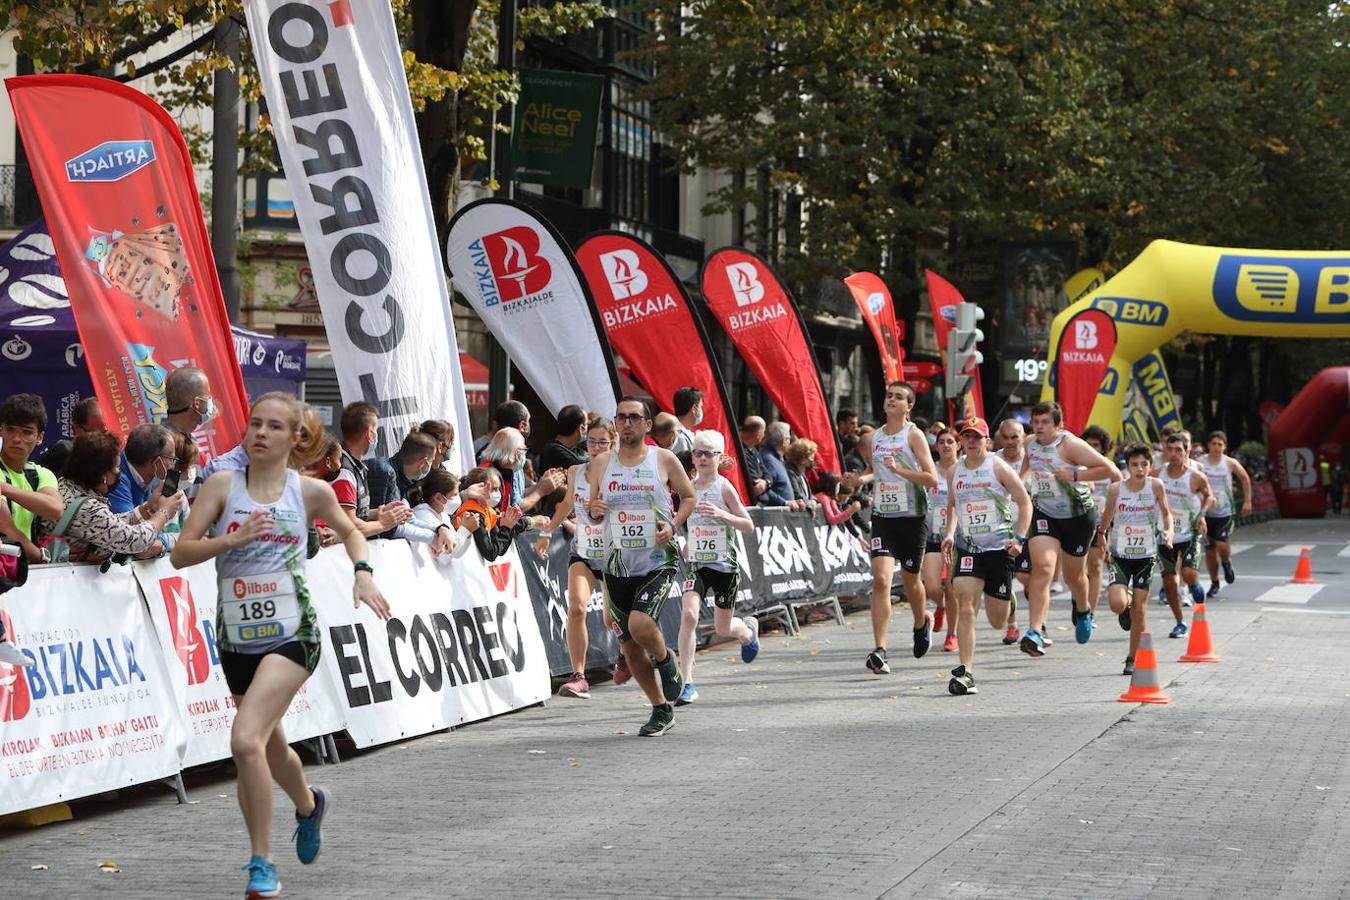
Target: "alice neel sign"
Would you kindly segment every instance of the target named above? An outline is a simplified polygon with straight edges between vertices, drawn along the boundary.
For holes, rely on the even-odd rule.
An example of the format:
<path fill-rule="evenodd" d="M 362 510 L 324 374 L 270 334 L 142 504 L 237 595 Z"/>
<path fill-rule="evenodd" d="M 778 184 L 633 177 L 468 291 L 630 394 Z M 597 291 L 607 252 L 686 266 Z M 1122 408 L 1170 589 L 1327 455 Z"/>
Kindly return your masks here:
<path fill-rule="evenodd" d="M 590 186 L 595 139 L 601 98 L 605 80 L 602 76 L 550 70 L 521 70 L 521 94 L 516 105 L 511 147 L 511 178 L 516 181 L 556 187 L 585 188 Z"/>

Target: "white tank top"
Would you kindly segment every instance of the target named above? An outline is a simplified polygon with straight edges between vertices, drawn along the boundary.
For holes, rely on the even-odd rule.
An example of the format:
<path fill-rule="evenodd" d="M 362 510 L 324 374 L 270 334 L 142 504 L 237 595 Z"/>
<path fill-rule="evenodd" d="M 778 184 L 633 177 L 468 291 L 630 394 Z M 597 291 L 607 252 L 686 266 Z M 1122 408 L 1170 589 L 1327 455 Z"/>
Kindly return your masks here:
<path fill-rule="evenodd" d="M 259 503 L 247 492 L 247 469 L 231 471 L 231 487 L 222 514 L 210 528 L 210 536 L 217 538 L 240 528 L 255 510 L 267 510 L 275 521 L 273 532 L 242 547 L 226 551 L 215 558 L 220 593 L 217 620 L 218 641 L 224 649 L 244 653 L 264 653 L 289 641 L 320 642 L 316 613 L 310 603 L 304 577 L 304 564 L 307 552 L 308 520 L 299 473 L 288 469 L 286 484 L 278 501 L 268 504 Z"/>
<path fill-rule="evenodd" d="M 947 476 L 950 472 L 944 474 L 939 466 L 939 474 L 937 483 L 934 487 L 927 489 L 928 500 L 927 523 L 930 542 L 940 542 L 945 534 L 947 523 L 949 483 Z M 960 465 L 959 461 L 954 465 Z"/>
<path fill-rule="evenodd" d="M 592 522 L 589 512 L 590 486 L 587 477 L 587 465 L 583 464 L 577 467 L 573 497 L 573 504 L 576 526 L 572 540 L 572 553 L 586 562 L 594 568 L 602 568 L 608 551 L 608 542 L 604 522 Z"/>
<path fill-rule="evenodd" d="M 1214 517 L 1232 516 L 1234 510 L 1234 502 L 1233 476 L 1228 464 L 1229 458 L 1225 454 L 1217 465 L 1211 464 L 1207 455 L 1201 459 L 1202 470 L 1207 478 L 1216 499 L 1208 514 Z"/>
<path fill-rule="evenodd" d="M 1125 481 L 1121 481 L 1112 527 L 1111 554 L 1124 559 L 1148 559 L 1157 555 L 1157 533 L 1160 518 L 1157 500 L 1153 488 L 1156 479 L 1149 477 L 1140 491 L 1130 491 Z"/>
<path fill-rule="evenodd" d="M 925 515 L 925 492 L 917 489 L 915 484 L 897 475 L 885 465 L 884 460 L 888 455 L 894 457 L 901 468 L 910 471 L 919 471 L 919 465 L 908 440 L 914 425 L 908 421 L 896 435 L 887 434 L 884 427 L 872 433 L 872 468 L 874 475 L 873 515 L 887 518 L 906 517 L 917 517 Z"/>
<path fill-rule="evenodd" d="M 662 568 L 672 568 L 678 565 L 678 549 L 673 541 L 663 545 L 657 544 L 655 533 L 659 524 L 673 522 L 669 491 L 658 470 L 656 447 L 645 446 L 645 455 L 641 461 L 632 467 L 621 465 L 619 450 L 611 453 L 608 466 L 600 483 L 602 494 L 609 508 L 606 519 L 609 548 L 607 567 L 609 574 L 620 577 L 638 577 Z"/>
<path fill-rule="evenodd" d="M 1182 475 L 1176 478 L 1170 476 L 1166 467 L 1160 472 L 1159 479 L 1164 487 L 1169 507 L 1173 515 L 1174 529 L 1174 544 L 1191 541 L 1199 516 L 1200 498 L 1191 487 L 1191 480 L 1195 472 L 1188 462 L 1184 465 Z"/>
<path fill-rule="evenodd" d="M 725 573 L 737 571 L 738 563 L 735 536 L 730 525 L 724 521 L 695 512 L 687 522 L 688 544 L 688 557 L 694 568 L 706 568 Z M 725 489 L 731 485 L 720 473 L 709 486 L 701 487 L 695 486 L 696 505 L 706 501 L 723 510 L 729 510 L 725 500 Z"/>
<path fill-rule="evenodd" d="M 956 542 L 966 552 L 986 552 L 1003 549 L 1006 542 L 1014 537 L 1013 503 L 1007 490 L 997 478 L 992 457 L 987 454 L 979 467 L 971 469 L 964 459 L 957 463 L 952 472 L 952 490 L 955 498 L 958 520 Z"/>
<path fill-rule="evenodd" d="M 1086 513 L 1092 509 L 1090 489 L 1087 482 L 1063 481 L 1055 477 L 1054 470 L 1066 467 L 1074 468 L 1062 456 L 1060 450 L 1065 436 L 1061 432 L 1051 444 L 1045 446 L 1033 438 L 1026 446 L 1026 453 L 1030 463 L 1027 476 L 1027 487 L 1036 510 L 1050 518 L 1072 518 Z"/>

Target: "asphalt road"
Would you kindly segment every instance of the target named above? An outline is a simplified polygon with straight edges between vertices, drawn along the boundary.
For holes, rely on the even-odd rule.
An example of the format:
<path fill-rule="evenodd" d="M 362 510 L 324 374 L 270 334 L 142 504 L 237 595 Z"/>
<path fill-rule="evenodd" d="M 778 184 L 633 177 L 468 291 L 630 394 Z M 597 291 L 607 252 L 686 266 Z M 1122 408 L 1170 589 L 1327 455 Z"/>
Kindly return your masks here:
<path fill-rule="evenodd" d="M 1168 706 L 1119 704 L 1126 637 L 1107 616 L 1088 646 L 1074 644 L 1066 600 L 1053 605 L 1055 647 L 1035 661 L 981 628 L 979 696 L 952 698 L 944 685 L 955 656 L 936 650 L 920 661 L 902 652 L 907 615 L 898 610 L 892 676 L 875 678 L 862 667 L 871 639 L 865 614 L 805 628 L 799 637 L 767 636 L 760 660 L 748 667 L 725 648 L 700 655 L 695 675 L 702 699 L 678 711 L 676 729 L 656 740 L 635 736 L 646 712 L 634 686 L 598 685 L 591 701 L 569 700 L 349 757 L 339 766 L 310 768 L 311 779 L 335 792 L 322 858 L 309 868 L 294 861 L 280 794 L 275 839 L 286 897 L 581 897 L 633 895 L 692 897 L 1330 897 L 1350 893 L 1350 653 L 1350 520 L 1280 521 L 1242 529 L 1235 537 L 1238 578 L 1209 609 L 1221 665 L 1179 664 L 1186 641 L 1165 638 L 1165 614 L 1152 618 Z M 219 768 L 190 778 L 191 805 L 178 806 L 162 788 L 144 788 L 77 805 L 75 822 L 0 835 L 0 897 L 228 897 L 243 892 L 247 845 L 231 782 Z M 1293 592 L 1284 587 L 1302 546 L 1309 546 L 1319 588 Z M 117 862 L 120 873 L 102 874 L 102 861 Z"/>

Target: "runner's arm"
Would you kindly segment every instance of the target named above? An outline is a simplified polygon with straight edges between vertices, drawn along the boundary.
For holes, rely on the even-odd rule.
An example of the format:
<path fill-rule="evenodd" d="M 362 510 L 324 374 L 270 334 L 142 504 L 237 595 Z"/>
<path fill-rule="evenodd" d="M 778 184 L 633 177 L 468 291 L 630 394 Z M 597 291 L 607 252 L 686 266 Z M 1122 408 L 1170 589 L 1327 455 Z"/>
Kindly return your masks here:
<path fill-rule="evenodd" d="M 669 485 L 680 498 L 680 505 L 674 516 L 674 527 L 678 529 L 683 527 L 696 506 L 696 496 L 691 483 L 677 457 L 670 450 L 658 449 L 662 466 L 665 471 Z"/>
<path fill-rule="evenodd" d="M 754 531 L 754 524 L 735 489 L 728 483 L 723 486 L 723 499 L 727 506 L 727 510 L 723 512 L 721 518 L 735 529 L 744 533 L 750 533 Z"/>
<path fill-rule="evenodd" d="M 1116 466 L 1081 439 L 1071 434 L 1066 434 L 1063 455 L 1066 461 L 1074 465 L 1085 467 L 1081 470 L 1073 470 L 1072 477 L 1064 480 L 1089 482 L 1109 479 L 1114 483 L 1121 479 L 1120 471 Z"/>
<path fill-rule="evenodd" d="M 1098 535 L 1105 535 L 1109 532 L 1113 521 L 1115 509 L 1119 496 L 1119 487 L 1122 482 L 1114 481 L 1108 489 L 1103 517 L 1096 530 Z"/>
<path fill-rule="evenodd" d="M 918 471 L 902 470 L 899 475 L 912 483 L 917 487 L 928 488 L 936 487 L 938 481 L 938 475 L 935 463 L 932 458 L 931 449 L 922 433 L 917 428 L 911 429 L 908 439 L 911 451 L 919 465 Z"/>
<path fill-rule="evenodd" d="M 1215 503 L 1215 497 L 1207 479 L 1203 474 L 1192 471 L 1191 478 L 1191 486 L 1193 491 L 1202 497 L 1200 512 L 1201 517 L 1205 516 Z"/>
<path fill-rule="evenodd" d="M 607 471 L 612 451 L 609 451 L 594 459 L 587 472 L 590 499 L 588 503 L 588 512 L 592 520 L 599 520 L 603 518 L 605 503 L 601 488 L 602 473 Z M 599 502 L 601 511 L 599 515 L 595 511 Z"/>
<path fill-rule="evenodd" d="M 557 530 L 573 511 L 570 503 L 560 502 L 556 506 L 552 517 L 544 530 L 550 532 Z M 578 464 L 573 466 L 568 472 L 565 497 L 573 497 L 575 493 L 575 488 L 582 466 Z"/>
<path fill-rule="evenodd" d="M 957 524 L 957 508 L 956 499 L 953 487 L 953 481 L 956 470 L 954 466 L 952 472 L 947 478 L 948 484 L 948 506 L 945 530 L 943 541 L 944 546 L 950 542 L 954 542 L 954 535 Z"/>
<path fill-rule="evenodd" d="M 1160 479 L 1150 478 L 1155 499 L 1161 512 L 1164 530 L 1164 544 L 1170 547 L 1174 534 L 1174 518 L 1167 500 L 1166 493 Z"/>
<path fill-rule="evenodd" d="M 1227 460 L 1230 470 L 1236 474 L 1243 486 L 1243 502 L 1241 510 L 1243 515 L 1250 514 L 1252 507 L 1252 481 L 1245 468 L 1235 459 L 1230 456 Z"/>
<path fill-rule="evenodd" d="M 244 545 L 237 537 L 245 532 L 247 525 L 232 533 L 216 538 L 206 538 L 206 533 L 214 522 L 223 514 L 233 475 L 229 472 L 218 472 L 207 479 L 200 489 L 186 521 L 170 554 L 170 562 L 176 570 L 208 561 L 227 550 Z"/>
<path fill-rule="evenodd" d="M 1018 543 L 1023 543 L 1029 529 L 1033 512 L 1031 499 L 1022 480 L 1006 462 L 996 456 L 992 459 L 999 482 L 1003 485 L 1018 508 L 1018 516 L 1016 521 L 1014 537 L 1018 539 Z M 953 526 L 949 522 L 949 529 Z"/>

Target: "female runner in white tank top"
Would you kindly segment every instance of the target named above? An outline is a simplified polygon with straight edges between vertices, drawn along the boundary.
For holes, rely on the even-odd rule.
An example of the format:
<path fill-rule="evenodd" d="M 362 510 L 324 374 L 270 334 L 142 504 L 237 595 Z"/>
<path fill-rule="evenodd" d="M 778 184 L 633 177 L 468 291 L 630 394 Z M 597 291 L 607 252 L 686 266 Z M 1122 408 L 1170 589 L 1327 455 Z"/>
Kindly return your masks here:
<path fill-rule="evenodd" d="M 957 462 L 958 450 L 958 436 L 954 430 L 945 429 L 936 436 L 938 480 L 937 485 L 928 489 L 928 534 L 921 571 L 927 597 L 933 599 L 937 607 L 934 626 L 936 630 L 946 629 L 943 651 L 955 651 L 959 645 L 956 631 L 958 614 L 949 572 L 945 571 L 945 561 L 941 546 L 946 530 L 947 517 L 949 512 L 948 493 L 951 473 Z"/>
<path fill-rule="evenodd" d="M 586 657 L 589 644 L 586 616 L 592 596 L 601 580 L 608 550 L 608 539 L 604 523 L 593 523 L 586 509 L 590 498 L 588 475 L 594 460 L 610 451 L 619 435 L 612 420 L 600 416 L 588 427 L 586 443 L 589 459 L 587 463 L 574 465 L 569 469 L 565 495 L 572 503 L 559 503 L 537 546 L 540 555 L 546 558 L 551 535 L 560 526 L 572 531 L 568 570 L 568 616 L 566 636 L 572 671 L 571 677 L 559 688 L 558 695 L 590 699 L 589 683 L 585 676 Z"/>
<path fill-rule="evenodd" d="M 692 680 L 697 629 L 702 605 L 707 594 L 712 593 L 714 601 L 714 627 L 717 635 L 736 639 L 740 644 L 743 662 L 751 663 L 759 652 L 759 621 L 753 616 L 738 618 L 733 615 L 739 584 L 737 544 L 733 530 L 748 534 L 754 531 L 754 525 L 733 485 L 719 473 L 718 467 L 725 450 L 725 438 L 715 430 L 701 430 L 694 434 L 692 452 L 695 475 L 692 482 L 696 499 L 695 510 L 687 522 L 686 556 L 678 655 L 684 685 L 676 705 L 685 705 L 697 699 L 698 695 Z"/>
<path fill-rule="evenodd" d="M 204 483 L 169 559 L 177 569 L 215 560 L 220 589 L 217 631 L 222 669 L 237 708 L 231 734 L 232 756 L 237 769 L 238 796 L 252 848 L 246 897 L 275 897 L 281 889 L 271 857 L 272 779 L 295 803 L 297 856 L 307 865 L 318 855 L 327 797 L 307 784 L 301 763 L 282 730 L 281 718 L 320 660 L 321 634 L 304 577 L 308 525 L 320 518 L 338 534 L 354 564 L 354 601 L 368 605 L 381 619 L 389 619 L 389 607 L 373 580 L 365 539 L 341 509 L 330 485 L 287 469 L 288 455 L 300 438 L 302 405 L 285 393 L 267 393 L 252 405 L 244 441 L 249 463 L 245 470 L 217 472 Z"/>

